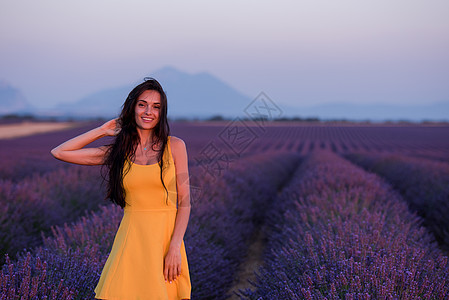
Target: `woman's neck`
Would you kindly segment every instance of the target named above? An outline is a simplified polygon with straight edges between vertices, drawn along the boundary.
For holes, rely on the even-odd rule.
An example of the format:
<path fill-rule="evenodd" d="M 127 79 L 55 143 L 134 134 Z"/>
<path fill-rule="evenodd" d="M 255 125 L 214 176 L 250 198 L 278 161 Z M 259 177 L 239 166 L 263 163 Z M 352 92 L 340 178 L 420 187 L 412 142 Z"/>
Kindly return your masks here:
<path fill-rule="evenodd" d="M 139 130 L 139 129 L 137 130 L 140 138 L 140 141 L 141 145 L 145 145 L 146 143 L 154 141 L 153 140 L 153 131 L 147 130 Z"/>

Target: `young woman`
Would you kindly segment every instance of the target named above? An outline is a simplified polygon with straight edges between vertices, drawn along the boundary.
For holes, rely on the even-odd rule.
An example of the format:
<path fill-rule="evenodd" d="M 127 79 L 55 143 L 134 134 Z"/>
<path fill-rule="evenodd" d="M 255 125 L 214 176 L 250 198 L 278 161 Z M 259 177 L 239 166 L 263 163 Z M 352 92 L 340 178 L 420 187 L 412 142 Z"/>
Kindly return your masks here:
<path fill-rule="evenodd" d="M 100 126 L 65 142 L 50 151 L 57 159 L 67 162 L 84 165 L 104 165 L 108 169 L 107 198 L 124 209 L 124 214 L 117 232 L 108 258 L 104 266 L 98 283 L 95 289 L 95 299 L 123 300 L 146 299 L 190 299 L 191 286 L 186 254 L 183 239 L 188 223 L 190 212 L 190 191 L 186 145 L 182 139 L 169 135 L 170 131 L 167 119 L 167 97 L 160 84 L 154 79 L 146 78 L 144 82 L 135 87 L 128 96 L 123 106 L 119 118 L 111 120 Z M 115 136 L 112 144 L 95 148 L 83 148 L 88 144 L 104 136 Z"/>

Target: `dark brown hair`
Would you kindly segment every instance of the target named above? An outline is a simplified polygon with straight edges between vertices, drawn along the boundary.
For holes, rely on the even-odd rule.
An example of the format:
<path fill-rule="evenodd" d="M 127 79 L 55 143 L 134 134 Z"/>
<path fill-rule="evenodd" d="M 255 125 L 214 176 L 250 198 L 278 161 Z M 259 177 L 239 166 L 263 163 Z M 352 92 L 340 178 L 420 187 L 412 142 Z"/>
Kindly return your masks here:
<path fill-rule="evenodd" d="M 122 110 L 117 122 L 121 129 L 111 144 L 105 158 L 104 165 L 107 168 L 108 174 L 106 199 L 110 200 L 114 203 L 124 208 L 126 203 L 125 198 L 126 194 L 124 189 L 123 180 L 130 167 L 129 160 L 125 169 L 125 163 L 128 159 L 133 160 L 140 139 L 137 130 L 137 126 L 135 118 L 135 109 L 138 98 L 144 91 L 149 90 L 157 91 L 160 95 L 161 100 L 159 116 L 159 121 L 154 130 L 154 135 L 156 146 L 162 141 L 162 147 L 157 156 L 160 169 L 160 179 L 167 193 L 168 199 L 168 192 L 163 179 L 162 172 L 164 165 L 163 159 L 165 150 L 170 132 L 167 116 L 167 99 L 166 94 L 158 81 L 153 78 L 146 77 L 143 82 L 134 88 L 129 94 L 126 100 L 122 106 Z"/>

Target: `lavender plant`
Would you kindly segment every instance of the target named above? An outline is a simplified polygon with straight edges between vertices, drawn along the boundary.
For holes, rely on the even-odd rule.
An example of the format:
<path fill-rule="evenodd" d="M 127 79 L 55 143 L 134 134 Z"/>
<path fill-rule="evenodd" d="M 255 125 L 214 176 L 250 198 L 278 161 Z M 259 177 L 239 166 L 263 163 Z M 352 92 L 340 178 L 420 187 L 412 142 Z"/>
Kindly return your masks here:
<path fill-rule="evenodd" d="M 369 171 L 374 172 L 385 178 L 402 194 L 404 199 L 408 202 L 411 209 L 417 212 L 424 220 L 424 224 L 435 236 L 442 248 L 449 252 L 449 163 L 441 162 L 426 159 L 390 154 L 376 155 L 352 153 L 345 156 L 351 161 L 363 167 Z"/>
<path fill-rule="evenodd" d="M 410 212 L 401 197 L 386 183 L 377 176 L 366 172 L 332 153 L 316 151 L 305 159 L 277 200 L 279 209 L 271 214 L 265 227 L 269 239 L 265 254 L 265 264 L 259 269 L 253 291 L 249 289 L 240 292 L 241 299 L 446 299 L 449 295 L 449 284 L 447 259 L 436 246 L 433 237 L 422 227 L 420 218 Z"/>
<path fill-rule="evenodd" d="M 64 284 L 64 279 L 60 279 L 48 278 L 47 273 L 48 271 L 47 262 L 41 260 L 40 256 L 33 257 L 29 252 L 25 259 L 16 264 L 12 263 L 8 255 L 6 255 L 6 262 L 0 275 L 0 300 L 15 299 L 30 299 L 35 300 L 42 299 L 57 300 L 55 299 L 69 300 L 73 299 L 75 291 L 74 289 L 70 289 Z"/>
<path fill-rule="evenodd" d="M 221 176 L 216 177 L 205 175 L 200 167 L 192 167 L 191 174 L 201 174 L 201 176 L 192 176 L 192 185 L 201 187 L 204 192 L 200 198 L 193 202 L 191 219 L 185 239 L 191 277 L 193 284 L 192 294 L 194 299 L 225 299 L 227 290 L 232 282 L 234 273 L 246 250 L 246 241 L 254 228 L 256 207 L 261 210 L 273 196 L 288 174 L 293 169 L 298 156 L 292 155 L 272 155 L 248 158 L 232 167 Z M 64 279 L 65 286 L 72 292 L 73 299 L 85 299 L 93 295 L 93 290 L 99 278 L 102 267 L 106 259 L 123 213 L 120 208 L 111 206 L 102 206 L 100 211 L 92 212 L 75 223 L 52 227 L 52 236 L 44 236 L 44 245 L 33 251 L 31 265 L 35 262 L 36 256 L 47 263 L 46 272 L 52 274 L 38 283 L 47 286 Z M 29 254 L 22 252 L 18 260 L 17 267 L 8 274 L 21 274 L 25 271 L 21 267 Z M 21 279 L 17 280 L 16 287 L 31 277 L 14 276 Z M 32 271 L 31 278 L 40 274 Z M 262 171 L 264 175 L 260 176 L 257 170 Z M 5 265 L 2 273 L 6 273 Z"/>
<path fill-rule="evenodd" d="M 189 256 L 192 268 L 191 275 L 194 283 L 192 293 L 196 299 L 224 299 L 228 297 L 226 293 L 233 281 L 233 277 L 246 252 L 249 240 L 260 221 L 261 216 L 271 205 L 271 201 L 299 160 L 298 155 L 291 154 L 282 154 L 255 155 L 235 164 L 232 168 L 216 181 L 205 179 L 204 175 L 200 178 L 203 182 L 202 188 L 207 192 L 194 207 L 198 207 L 198 211 L 192 213 L 191 223 L 186 234 L 186 241 L 188 253 L 194 254 Z M 220 196 L 209 197 L 209 192 Z M 206 256 L 214 260 L 204 259 Z M 192 181 L 194 185 L 200 182 Z M 195 255 L 198 250 L 200 255 Z"/>
<path fill-rule="evenodd" d="M 57 160 L 50 154 L 50 150 L 57 145 L 70 138 L 88 130 L 96 126 L 100 125 L 100 122 L 93 122 L 81 123 L 78 127 L 56 132 L 46 133 L 6 140 L 0 140 L 0 179 L 13 181 L 15 183 L 23 179 L 36 174 L 42 175 L 48 172 L 56 170 L 69 165 Z"/>
<path fill-rule="evenodd" d="M 80 220 L 70 225 L 58 226 L 52 226 L 52 237 L 43 236 L 44 244 L 34 250 L 20 253 L 16 263 L 12 263 L 6 254 L 7 263 L 3 266 L 2 277 L 8 279 L 4 284 L 8 287 L 9 299 L 16 297 L 26 297 L 23 299 L 41 299 L 45 296 L 50 298 L 52 292 L 57 291 L 57 286 L 61 285 L 60 290 L 64 292 L 55 299 L 90 299 L 94 293 L 94 287 L 99 278 L 103 266 L 105 262 L 124 210 L 119 207 L 112 204 L 106 206 L 102 206 L 98 212 L 90 212 L 88 216 L 83 216 Z M 33 290 L 38 297 L 26 296 L 29 290 Z M 3 298 L 8 292 L 0 290 Z"/>
<path fill-rule="evenodd" d="M 26 247 L 31 248 L 41 244 L 41 232 L 49 233 L 52 225 L 60 225 L 77 219 L 87 210 L 95 210 L 104 200 L 101 178 L 97 168 L 89 168 L 78 166 L 71 166 L 70 168 L 60 169 L 41 175 L 34 175 L 15 183 L 11 181 L 0 181 L 0 262 L 4 262 L 4 254 L 8 253 L 13 256 L 19 251 Z"/>

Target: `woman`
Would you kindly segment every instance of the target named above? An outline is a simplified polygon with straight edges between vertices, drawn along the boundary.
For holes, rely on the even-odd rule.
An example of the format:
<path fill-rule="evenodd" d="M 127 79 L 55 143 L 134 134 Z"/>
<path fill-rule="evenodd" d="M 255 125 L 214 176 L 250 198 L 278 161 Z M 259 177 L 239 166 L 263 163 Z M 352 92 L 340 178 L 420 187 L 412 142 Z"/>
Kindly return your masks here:
<path fill-rule="evenodd" d="M 127 97 L 119 117 L 63 143 L 50 152 L 59 160 L 82 165 L 104 165 L 108 171 L 107 198 L 124 208 L 124 214 L 117 232 L 108 258 L 104 266 L 98 283 L 95 289 L 95 299 L 125 300 L 138 299 L 190 299 L 191 286 L 186 254 L 183 239 L 188 223 L 190 212 L 190 193 L 187 152 L 184 140 L 169 135 L 170 131 L 167 119 L 167 97 L 160 84 L 154 78 L 146 78 L 144 82 L 134 88 Z M 104 136 L 116 136 L 112 144 L 95 148 L 82 148 L 88 144 Z"/>

